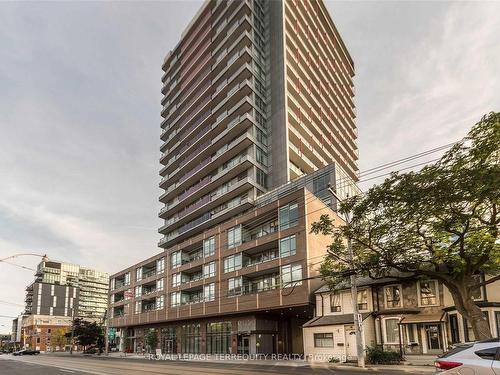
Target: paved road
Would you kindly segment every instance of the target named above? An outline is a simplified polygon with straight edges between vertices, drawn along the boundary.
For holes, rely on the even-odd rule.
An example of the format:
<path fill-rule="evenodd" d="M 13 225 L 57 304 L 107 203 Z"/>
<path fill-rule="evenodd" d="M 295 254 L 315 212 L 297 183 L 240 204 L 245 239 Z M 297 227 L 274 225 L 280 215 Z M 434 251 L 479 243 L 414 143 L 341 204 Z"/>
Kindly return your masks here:
<path fill-rule="evenodd" d="M 86 375 L 90 374 L 99 375 L 142 375 L 146 374 L 191 375 L 252 375 L 258 373 L 265 375 L 295 374 L 299 375 L 320 374 L 337 374 L 356 375 L 377 373 L 388 375 L 419 374 L 429 374 L 429 371 L 421 372 L 416 370 L 399 368 L 377 371 L 372 370 L 362 371 L 350 368 L 338 369 L 327 368 L 326 366 L 312 367 L 306 364 L 298 364 L 294 366 L 276 365 L 261 365 L 247 362 L 237 363 L 194 362 L 172 361 L 153 361 L 134 359 L 112 358 L 98 358 L 94 357 L 43 355 L 16 357 L 8 355 L 0 355 L 0 375 Z"/>

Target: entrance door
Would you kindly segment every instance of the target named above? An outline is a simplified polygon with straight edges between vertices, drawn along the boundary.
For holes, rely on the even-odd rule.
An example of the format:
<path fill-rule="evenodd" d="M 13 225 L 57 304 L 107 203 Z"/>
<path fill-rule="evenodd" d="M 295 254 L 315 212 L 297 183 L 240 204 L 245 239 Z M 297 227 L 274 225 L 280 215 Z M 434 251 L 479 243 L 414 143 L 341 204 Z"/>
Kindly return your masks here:
<path fill-rule="evenodd" d="M 346 329 L 345 334 L 346 356 L 346 360 L 348 361 L 357 359 L 356 340 L 356 334 L 354 330 L 355 329 Z"/>
<path fill-rule="evenodd" d="M 237 351 L 238 349 L 238 354 L 249 354 L 249 343 L 250 337 L 247 335 L 238 335 L 238 346 Z"/>
<path fill-rule="evenodd" d="M 440 331 L 441 331 L 439 325 L 435 324 L 430 324 L 425 326 L 425 328 L 427 339 L 428 350 L 431 351 L 440 351 L 442 348 L 441 342 Z"/>

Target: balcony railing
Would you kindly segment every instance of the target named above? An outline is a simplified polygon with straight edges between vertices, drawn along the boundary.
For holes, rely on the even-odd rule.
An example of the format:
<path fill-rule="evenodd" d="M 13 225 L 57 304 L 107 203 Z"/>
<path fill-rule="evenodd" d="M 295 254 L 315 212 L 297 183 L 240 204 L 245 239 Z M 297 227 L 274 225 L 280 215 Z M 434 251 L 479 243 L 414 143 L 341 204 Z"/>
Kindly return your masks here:
<path fill-rule="evenodd" d="M 153 269 L 149 271 L 143 273 L 143 279 L 147 278 L 156 274 L 156 269 Z"/>

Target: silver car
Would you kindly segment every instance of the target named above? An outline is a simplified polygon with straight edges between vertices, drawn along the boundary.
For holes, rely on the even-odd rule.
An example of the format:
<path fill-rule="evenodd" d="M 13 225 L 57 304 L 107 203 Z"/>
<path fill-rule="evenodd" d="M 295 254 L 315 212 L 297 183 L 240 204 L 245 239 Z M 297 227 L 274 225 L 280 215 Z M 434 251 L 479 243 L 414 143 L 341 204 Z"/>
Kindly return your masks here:
<path fill-rule="evenodd" d="M 439 375 L 500 375 L 500 339 L 491 339 L 468 344 L 459 345 L 439 358 L 435 362 L 435 366 Z"/>

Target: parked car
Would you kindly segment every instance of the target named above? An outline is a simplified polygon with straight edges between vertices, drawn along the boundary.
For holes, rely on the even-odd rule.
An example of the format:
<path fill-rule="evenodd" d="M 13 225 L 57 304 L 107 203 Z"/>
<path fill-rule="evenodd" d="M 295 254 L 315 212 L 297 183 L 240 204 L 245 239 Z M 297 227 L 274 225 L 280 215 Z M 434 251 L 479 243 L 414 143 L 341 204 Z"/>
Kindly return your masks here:
<path fill-rule="evenodd" d="M 29 355 L 36 355 L 40 354 L 40 351 L 38 350 L 27 349 L 23 349 L 12 353 L 14 356 Z"/>
<path fill-rule="evenodd" d="M 438 358 L 435 362 L 435 366 L 438 374 L 443 375 L 460 375 L 464 374 L 485 375 L 500 375 L 500 339 L 496 339 L 486 340 L 468 344 L 458 345 L 448 352 Z"/>

